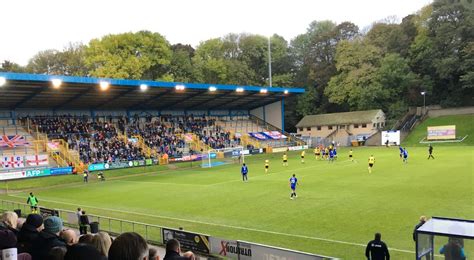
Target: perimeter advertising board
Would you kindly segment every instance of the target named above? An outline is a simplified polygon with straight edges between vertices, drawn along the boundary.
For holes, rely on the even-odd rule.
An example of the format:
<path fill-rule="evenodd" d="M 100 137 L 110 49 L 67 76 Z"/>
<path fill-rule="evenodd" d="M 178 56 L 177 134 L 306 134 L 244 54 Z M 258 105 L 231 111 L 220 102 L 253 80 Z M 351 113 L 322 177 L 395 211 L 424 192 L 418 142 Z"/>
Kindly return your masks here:
<path fill-rule="evenodd" d="M 445 126 L 437 126 L 427 127 L 427 139 L 430 140 L 443 140 L 456 139 L 456 126 L 454 125 L 447 125 Z"/>
<path fill-rule="evenodd" d="M 165 228 L 162 228 L 162 234 L 163 244 L 167 244 L 168 240 L 174 239 L 172 238 L 177 239 L 180 243 L 182 248 L 195 252 L 205 254 L 210 254 L 209 236 L 201 234 L 184 231 Z"/>
<path fill-rule="evenodd" d="M 400 145 L 400 131 L 398 130 L 395 131 L 382 131 L 381 138 L 381 145 L 386 145 L 388 140 L 388 143 L 392 145 L 394 145 L 392 144 L 399 145 Z"/>
<path fill-rule="evenodd" d="M 211 254 L 216 255 L 229 259 L 252 260 L 252 254 L 251 245 L 247 243 L 241 242 L 235 240 L 231 240 L 213 237 L 210 237 L 210 242 Z"/>

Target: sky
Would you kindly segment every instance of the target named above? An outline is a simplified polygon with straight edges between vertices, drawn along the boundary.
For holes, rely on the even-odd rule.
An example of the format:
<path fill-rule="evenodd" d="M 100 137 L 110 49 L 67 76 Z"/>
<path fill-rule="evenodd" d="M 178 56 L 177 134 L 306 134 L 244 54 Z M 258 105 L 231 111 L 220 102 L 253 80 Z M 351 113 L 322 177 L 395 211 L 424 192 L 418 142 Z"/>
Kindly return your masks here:
<path fill-rule="evenodd" d="M 39 51 L 49 49 L 63 49 L 69 42 L 78 42 L 87 43 L 92 39 L 109 34 L 147 30 L 160 33 L 172 44 L 178 43 L 189 44 L 195 47 L 202 41 L 212 38 L 221 37 L 229 33 L 249 33 L 265 35 L 279 34 L 289 41 L 296 36 L 305 32 L 309 24 L 315 20 L 331 20 L 338 23 L 350 20 L 361 28 L 369 26 L 374 22 L 390 16 L 401 18 L 414 13 L 432 1 L 429 0 L 227 0 L 60 0 L 0 0 L 1 23 L 0 30 L 2 35 L 0 39 L 0 61 L 9 60 L 24 65 Z"/>

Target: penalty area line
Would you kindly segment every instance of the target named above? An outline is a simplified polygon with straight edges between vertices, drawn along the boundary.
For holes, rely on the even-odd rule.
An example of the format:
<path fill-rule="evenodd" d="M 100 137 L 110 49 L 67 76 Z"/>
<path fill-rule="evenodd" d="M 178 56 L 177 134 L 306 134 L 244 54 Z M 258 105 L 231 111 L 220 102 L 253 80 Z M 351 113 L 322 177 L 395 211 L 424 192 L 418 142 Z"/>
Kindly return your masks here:
<path fill-rule="evenodd" d="M 349 245 L 362 247 L 366 247 L 366 244 L 357 243 L 338 240 L 317 237 L 295 234 L 266 230 L 257 229 L 253 228 L 236 226 L 223 224 L 213 223 L 202 221 L 171 217 L 152 214 L 140 213 L 129 211 L 120 210 L 101 207 L 90 206 L 90 205 L 72 203 L 56 201 L 55 200 L 42 199 L 42 201 L 60 204 L 93 209 L 110 211 L 132 215 L 142 216 L 165 219 L 192 223 L 233 229 L 250 231 L 255 232 L 276 235 L 314 240 L 333 243 Z M 390 251 L 396 251 L 398 252 L 414 254 L 414 251 L 393 248 L 389 248 Z M 20 198 L 24 198 L 16 195 L 8 195 L 11 197 Z"/>

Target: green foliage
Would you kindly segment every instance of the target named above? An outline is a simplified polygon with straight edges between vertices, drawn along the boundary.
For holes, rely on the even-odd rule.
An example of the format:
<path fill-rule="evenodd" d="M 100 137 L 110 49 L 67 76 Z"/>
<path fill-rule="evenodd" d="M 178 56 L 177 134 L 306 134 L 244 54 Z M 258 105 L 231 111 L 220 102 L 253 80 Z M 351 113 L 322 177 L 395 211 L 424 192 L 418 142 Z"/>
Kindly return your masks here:
<path fill-rule="evenodd" d="M 172 53 L 169 44 L 164 37 L 159 34 L 146 31 L 141 31 L 136 33 L 126 33 L 114 35 L 107 35 L 100 39 L 95 39 L 91 40 L 86 50 L 86 63 L 90 68 L 90 75 L 98 77 L 124 78 L 133 79 L 142 79 L 145 75 L 151 79 L 156 79 L 162 77 L 166 72 L 166 68 L 170 63 Z"/>

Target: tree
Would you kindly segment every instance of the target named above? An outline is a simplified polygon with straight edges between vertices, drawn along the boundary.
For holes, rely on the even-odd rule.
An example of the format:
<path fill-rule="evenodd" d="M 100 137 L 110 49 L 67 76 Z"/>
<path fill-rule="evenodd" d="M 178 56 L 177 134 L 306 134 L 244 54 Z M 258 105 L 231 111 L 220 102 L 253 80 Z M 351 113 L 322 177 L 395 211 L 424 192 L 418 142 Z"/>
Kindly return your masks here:
<path fill-rule="evenodd" d="M 8 60 L 4 60 L 0 65 L 0 71 L 3 72 L 11 72 L 22 73 L 26 72 L 26 68 L 16 63 L 12 62 Z"/>
<path fill-rule="evenodd" d="M 91 40 L 86 50 L 86 62 L 90 69 L 90 75 L 98 77 L 126 78 L 131 79 L 160 79 L 167 77 L 168 65 L 170 64 L 172 53 L 170 46 L 166 39 L 158 33 L 154 33 L 147 31 L 140 31 L 136 33 L 126 33 L 114 35 L 108 35 L 101 38 Z"/>
<path fill-rule="evenodd" d="M 193 70 L 194 70 L 192 62 L 192 58 L 194 55 L 195 50 L 189 45 L 176 44 L 171 47 L 173 53 L 171 59 L 169 73 L 173 78 L 174 81 L 183 82 L 190 82 L 194 81 Z"/>

